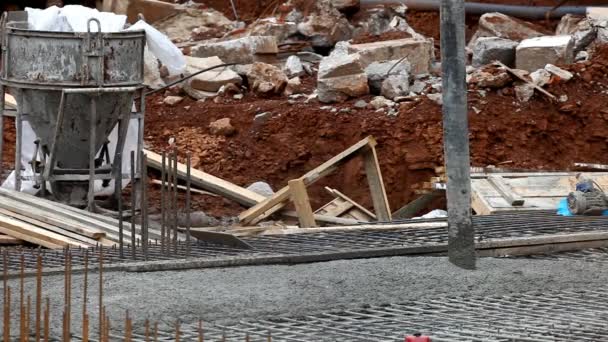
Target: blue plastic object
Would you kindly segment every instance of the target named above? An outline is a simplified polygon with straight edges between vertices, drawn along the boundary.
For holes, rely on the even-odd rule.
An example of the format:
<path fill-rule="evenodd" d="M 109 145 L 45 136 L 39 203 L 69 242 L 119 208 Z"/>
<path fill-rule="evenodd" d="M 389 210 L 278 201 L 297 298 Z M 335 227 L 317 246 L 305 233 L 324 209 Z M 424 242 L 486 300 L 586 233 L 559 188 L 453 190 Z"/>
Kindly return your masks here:
<path fill-rule="evenodd" d="M 564 198 L 558 203 L 558 207 L 557 214 L 561 216 L 573 216 L 568 207 L 567 199 Z M 602 213 L 602 216 L 608 216 L 608 210 L 607 210 Z"/>

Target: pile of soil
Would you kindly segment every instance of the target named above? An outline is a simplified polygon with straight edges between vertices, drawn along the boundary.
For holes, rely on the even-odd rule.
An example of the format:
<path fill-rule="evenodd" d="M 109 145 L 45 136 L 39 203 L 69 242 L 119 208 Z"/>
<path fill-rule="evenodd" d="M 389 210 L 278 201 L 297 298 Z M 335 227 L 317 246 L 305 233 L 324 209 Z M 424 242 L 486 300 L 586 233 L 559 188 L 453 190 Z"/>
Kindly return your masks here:
<path fill-rule="evenodd" d="M 220 98 L 215 101 L 198 102 L 188 99 L 175 108 L 161 105 L 163 95 L 154 96 L 148 99 L 147 142 L 153 150 L 163 150 L 171 137 L 175 137 L 182 153 L 189 150 L 197 160 L 197 168 L 243 186 L 259 181 L 267 181 L 276 190 L 286 185 L 288 180 L 300 176 L 368 135 L 374 136 L 378 142 L 377 151 L 391 207 L 396 209 L 415 198 L 414 187 L 434 176 L 434 167 L 443 165 L 442 124 L 441 107 L 425 97 L 401 104 L 398 117 L 390 117 L 371 109 L 356 109 L 353 105 L 358 99 L 330 106 L 312 101 L 306 104 L 304 100 L 290 101 L 284 98 L 263 99 L 247 94 L 243 100 Z M 471 160 L 473 166 L 505 165 L 509 167 L 542 170 L 569 170 L 575 162 L 608 163 L 608 48 L 601 48 L 592 61 L 570 67 L 578 75 L 569 82 L 549 85 L 547 90 L 557 96 L 567 95 L 568 102 L 554 104 L 538 93 L 529 103 L 518 103 L 512 88 L 480 92 L 472 89 L 469 93 L 469 113 Z M 314 208 L 332 199 L 322 188 L 328 186 L 336 188 L 370 209 L 371 204 L 361 160 L 355 159 L 311 188 L 310 195 Z M 213 137 L 208 130 L 209 123 L 221 118 L 230 118 L 238 133 L 229 137 Z M 200 207 L 216 215 L 236 214 L 237 206 L 226 207 L 224 200 L 206 198 L 199 201 Z M 254 122 L 255 115 L 267 112 L 272 114 L 265 122 Z"/>

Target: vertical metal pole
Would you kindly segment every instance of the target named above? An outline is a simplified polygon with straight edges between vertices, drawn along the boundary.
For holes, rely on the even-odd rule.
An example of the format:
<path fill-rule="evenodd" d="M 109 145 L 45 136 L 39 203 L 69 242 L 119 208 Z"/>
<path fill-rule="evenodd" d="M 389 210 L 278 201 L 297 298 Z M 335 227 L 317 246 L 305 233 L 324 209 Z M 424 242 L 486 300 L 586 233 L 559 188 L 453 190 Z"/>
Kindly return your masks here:
<path fill-rule="evenodd" d="M 42 256 L 39 251 L 37 258 L 37 263 L 36 286 L 36 306 L 35 311 L 36 309 L 35 332 L 35 341 L 38 342 L 40 341 L 41 325 L 42 303 Z"/>
<path fill-rule="evenodd" d="M 119 238 L 119 254 L 121 259 L 124 259 L 124 229 L 122 195 L 122 151 L 120 151 L 115 155 L 114 163 L 117 163 L 115 179 L 115 195 L 117 204 L 118 214 Z"/>
<path fill-rule="evenodd" d="M 147 192 L 147 157 L 142 150 L 140 153 L 140 159 L 141 167 L 140 165 L 141 175 L 141 208 L 140 212 L 141 216 L 141 228 L 142 248 L 145 260 L 149 259 L 148 258 L 148 211 L 147 207 L 148 203 Z"/>
<path fill-rule="evenodd" d="M 441 0 L 441 49 L 442 67 L 444 148 L 447 178 L 448 233 L 448 253 L 450 262 L 465 269 L 474 269 L 476 263 L 475 256 L 474 233 L 471 216 L 471 198 L 469 142 L 468 133 L 467 100 L 465 38 L 465 17 L 464 0 Z"/>
<path fill-rule="evenodd" d="M 173 177 L 173 209 L 173 226 L 174 228 L 173 235 L 174 253 L 177 254 L 178 244 L 178 207 L 177 203 L 178 191 L 177 186 L 178 188 L 178 152 L 176 147 L 174 148 Z"/>
<path fill-rule="evenodd" d="M 131 244 L 132 258 L 135 259 L 136 257 L 136 235 L 135 226 L 136 204 L 136 195 L 137 189 L 135 179 L 135 151 L 131 151 L 130 155 L 131 177 Z"/>
<path fill-rule="evenodd" d="M 89 147 L 89 175 L 88 204 L 88 210 L 92 212 L 94 211 L 94 200 L 95 166 L 96 144 L 97 108 L 96 105 L 96 97 L 91 95 L 91 100 L 90 104 L 91 108 L 90 124 Z"/>
<path fill-rule="evenodd" d="M 15 117 L 16 129 L 16 139 L 15 162 L 15 190 L 20 192 L 21 188 L 21 160 L 22 138 L 22 116 L 19 110 L 18 110 Z"/>

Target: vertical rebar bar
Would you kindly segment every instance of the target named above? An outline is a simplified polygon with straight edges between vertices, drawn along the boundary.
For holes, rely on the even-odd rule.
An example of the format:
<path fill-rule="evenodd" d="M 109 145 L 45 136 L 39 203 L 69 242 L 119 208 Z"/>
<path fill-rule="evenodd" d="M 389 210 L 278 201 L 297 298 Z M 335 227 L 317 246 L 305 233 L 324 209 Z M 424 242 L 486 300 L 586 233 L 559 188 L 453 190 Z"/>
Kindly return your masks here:
<path fill-rule="evenodd" d="M 25 315 L 24 292 L 24 267 L 25 261 L 23 251 L 21 255 L 20 268 L 20 341 L 22 342 L 24 341 L 25 327 Z"/>
<path fill-rule="evenodd" d="M 148 199 L 147 188 L 148 184 L 147 179 L 147 155 L 142 151 L 140 155 L 141 167 L 140 165 L 141 175 L 141 208 L 140 212 L 141 216 L 141 226 L 142 248 L 144 256 L 144 260 L 148 260 L 148 219 Z"/>
<path fill-rule="evenodd" d="M 190 215 L 191 205 L 191 153 L 189 152 L 187 153 L 186 170 L 186 201 L 185 205 L 186 227 L 186 257 L 190 257 L 191 247 L 191 231 L 190 233 L 191 225 L 191 219 Z"/>
<path fill-rule="evenodd" d="M 125 332 L 124 341 L 127 342 L 131 342 L 132 340 L 132 330 L 131 321 L 129 316 L 129 312 L 127 309 L 126 313 L 125 324 Z"/>
<path fill-rule="evenodd" d="M 24 331 L 24 340 L 25 342 L 29 342 L 29 338 L 30 334 L 29 335 L 30 330 L 31 312 L 31 298 L 29 294 L 27 297 L 25 324 Z"/>
<path fill-rule="evenodd" d="M 135 170 L 136 165 L 135 160 L 135 151 L 131 151 L 130 156 L 130 161 L 131 171 L 130 169 L 131 177 L 131 245 L 132 259 L 136 259 L 136 230 L 135 226 L 136 208 L 136 194 L 137 190 L 135 178 L 136 173 Z"/>
<path fill-rule="evenodd" d="M 103 299 L 103 245 L 99 251 L 99 341 L 103 341 L 104 330 L 103 329 L 104 323 L 104 319 L 103 314 L 104 316 Z"/>
<path fill-rule="evenodd" d="M 204 336 L 202 320 L 199 319 L 198 326 L 198 342 L 204 342 Z"/>
<path fill-rule="evenodd" d="M 158 342 L 158 322 L 155 322 L 154 325 L 154 342 Z"/>
<path fill-rule="evenodd" d="M 22 115 L 19 110 L 16 113 L 15 121 L 16 125 L 16 135 L 15 158 L 15 190 L 20 192 L 21 188 L 21 168 L 22 170 L 21 160 L 23 132 L 23 124 Z"/>
<path fill-rule="evenodd" d="M 41 323 L 41 317 L 42 311 L 41 313 L 42 303 L 42 256 L 39 251 L 37 258 L 37 263 L 36 286 L 36 309 L 35 328 L 35 341 L 38 342 L 40 341 Z"/>
<path fill-rule="evenodd" d="M 83 337 L 83 342 L 88 342 L 88 314 L 87 310 L 88 298 L 88 261 L 89 263 L 88 256 L 88 250 L 86 250 L 84 256 L 84 273 L 83 296 L 83 316 L 82 314 L 83 319 L 82 326 L 83 333 L 82 339 Z"/>
<path fill-rule="evenodd" d="M 173 200 L 173 218 L 172 216 L 174 230 L 173 235 L 174 253 L 177 254 L 178 240 L 178 207 L 177 203 L 178 191 L 178 152 L 177 147 L 174 147 L 173 180 L 174 184 L 173 185 L 173 192 L 172 196 Z"/>
<path fill-rule="evenodd" d="M 145 342 L 150 342 L 149 337 L 150 339 L 150 330 L 149 321 L 147 318 L 145 321 Z"/>
<path fill-rule="evenodd" d="M 50 300 L 47 296 L 44 314 L 44 324 L 43 338 L 44 342 L 48 342 L 49 340 L 49 336 L 50 316 Z"/>
<path fill-rule="evenodd" d="M 166 219 L 165 196 L 165 189 L 166 167 L 166 152 L 162 150 L 161 174 L 161 192 L 160 196 L 161 218 L 161 254 L 165 254 L 166 238 L 165 234 L 166 224 Z"/>
<path fill-rule="evenodd" d="M 10 337 L 10 304 L 11 300 L 10 295 L 10 289 L 8 286 L 8 251 L 5 250 L 3 253 L 3 294 L 4 298 L 3 303 L 3 315 L 3 341 L 9 341 Z"/>
<path fill-rule="evenodd" d="M 180 322 L 181 321 L 177 320 L 176 325 L 175 342 L 180 342 L 180 334 L 181 336 L 180 329 Z"/>

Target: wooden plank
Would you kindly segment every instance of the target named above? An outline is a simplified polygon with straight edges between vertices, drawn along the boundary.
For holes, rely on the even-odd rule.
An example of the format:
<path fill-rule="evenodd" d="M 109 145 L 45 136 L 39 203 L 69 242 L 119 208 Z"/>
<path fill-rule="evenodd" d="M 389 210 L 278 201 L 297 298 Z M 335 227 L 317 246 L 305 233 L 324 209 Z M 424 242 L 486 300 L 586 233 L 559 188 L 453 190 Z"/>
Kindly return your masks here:
<path fill-rule="evenodd" d="M 43 229 L 24 222 L 19 221 L 7 216 L 0 214 L 0 233 L 2 233 L 47 248 L 56 249 L 69 246 L 78 247 L 88 247 L 87 245 L 66 237 Z"/>
<path fill-rule="evenodd" d="M 334 195 L 339 197 L 351 203 L 366 215 L 370 217 L 372 219 L 376 219 L 376 215 L 346 195 L 335 189 L 334 189 L 327 187 L 325 189 Z"/>
<path fill-rule="evenodd" d="M 523 198 L 516 193 L 506 184 L 501 176 L 497 175 L 492 175 L 488 177 L 488 181 L 492 184 L 506 201 L 512 206 L 523 206 L 525 202 Z"/>
<path fill-rule="evenodd" d="M 405 229 L 440 228 L 447 228 L 447 222 L 428 222 L 426 223 L 417 223 L 395 224 L 388 224 L 380 225 L 382 224 L 362 225 L 349 226 L 331 227 L 309 228 L 298 228 L 276 229 L 269 229 L 264 231 L 259 235 L 289 235 L 293 234 L 316 233 L 336 232 L 355 231 L 385 231 Z"/>
<path fill-rule="evenodd" d="M 196 169 L 191 169 L 191 183 L 200 188 L 225 197 L 245 206 L 250 207 L 266 200 L 266 197 L 209 174 Z M 153 168 L 160 170 L 162 167 L 162 156 L 149 150 L 143 150 L 147 155 L 148 161 L 148 165 Z M 186 164 L 178 163 L 178 177 L 182 179 L 186 178 L 187 169 Z"/>
<path fill-rule="evenodd" d="M 355 154 L 363 150 L 376 145 L 375 140 L 370 136 L 350 147 L 319 166 L 310 171 L 301 177 L 307 187 L 319 179 L 334 171 L 340 165 L 353 158 Z M 239 216 L 239 222 L 244 225 L 255 223 L 257 218 L 261 216 L 266 217 L 279 210 L 285 205 L 281 204 L 289 199 L 289 187 L 286 186 L 256 205 L 243 212 Z"/>
<path fill-rule="evenodd" d="M 314 214 L 314 218 L 316 222 L 322 222 L 330 224 L 339 225 L 355 225 L 361 223 L 362 221 L 347 218 L 337 217 L 320 214 Z M 284 211 L 280 214 L 290 217 L 299 218 L 298 214 L 294 211 Z"/>
<path fill-rule="evenodd" d="M 438 198 L 443 195 L 443 191 L 435 191 L 428 194 L 423 194 L 413 201 L 407 204 L 403 207 L 393 213 L 392 216 L 394 218 L 401 219 L 412 218 L 417 213 L 428 206 L 432 201 Z"/>
<path fill-rule="evenodd" d="M 0 213 L 7 216 L 33 225 L 47 230 L 70 238 L 95 247 L 98 243 L 107 246 L 111 246 L 115 244 L 111 242 L 107 242 L 110 240 L 102 239 L 97 240 L 57 227 L 52 225 L 21 214 L 16 213 L 5 209 L 0 208 Z"/>
<path fill-rule="evenodd" d="M 373 145 L 371 148 L 363 152 L 364 165 L 369 187 L 371 192 L 371 196 L 377 220 L 386 222 L 391 221 L 391 215 L 390 208 L 383 181 L 376 152 Z"/>
<path fill-rule="evenodd" d="M 190 191 L 195 194 L 206 195 L 216 197 L 218 197 L 218 195 L 213 193 L 201 190 L 194 188 L 191 187 Z M 151 180 L 151 183 L 157 185 L 162 185 L 162 181 L 153 179 L 155 180 Z M 187 191 L 187 187 L 182 185 L 178 185 L 177 188 L 178 189 L 183 191 Z"/>
<path fill-rule="evenodd" d="M 24 241 L 20 239 L 11 236 L 5 235 L 0 235 L 0 245 L 20 245 L 24 243 Z"/>
<path fill-rule="evenodd" d="M 592 169 L 595 170 L 608 170 L 608 165 L 601 164 L 583 163 L 574 163 L 574 166 L 578 168 Z"/>
<path fill-rule="evenodd" d="M 341 198 L 337 197 L 331 201 L 326 204 L 322 207 L 315 211 L 315 214 L 317 214 L 329 216 L 338 217 L 344 214 L 349 210 L 355 206 L 353 204 Z"/>
<path fill-rule="evenodd" d="M 288 182 L 291 199 L 295 206 L 301 228 L 311 228 L 317 226 L 310 203 L 305 184 L 302 179 L 295 179 Z"/>
<path fill-rule="evenodd" d="M 523 77 L 514 70 L 510 68 L 504 64 L 498 61 L 495 61 L 495 63 L 506 70 L 511 74 L 520 80 L 530 85 L 535 89 L 554 101 L 557 101 L 557 99 L 554 95 Z"/>

